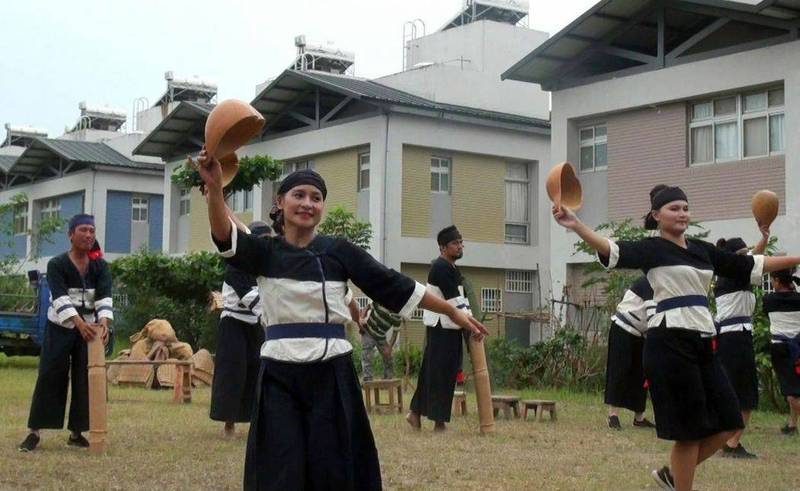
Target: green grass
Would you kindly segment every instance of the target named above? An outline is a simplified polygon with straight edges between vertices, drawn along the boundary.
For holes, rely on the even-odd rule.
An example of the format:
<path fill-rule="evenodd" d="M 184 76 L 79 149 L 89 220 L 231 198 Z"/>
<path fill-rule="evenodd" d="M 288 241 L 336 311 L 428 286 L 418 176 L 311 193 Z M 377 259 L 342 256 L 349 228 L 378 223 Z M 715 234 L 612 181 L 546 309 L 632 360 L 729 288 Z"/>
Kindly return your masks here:
<path fill-rule="evenodd" d="M 424 421 L 422 433 L 411 432 L 401 415 L 372 415 L 371 419 L 380 455 L 385 488 L 406 490 L 571 489 L 656 490 L 648 472 L 667 462 L 670 443 L 656 440 L 654 432 L 630 427 L 630 413 L 622 413 L 623 431 L 615 433 L 605 428 L 605 411 L 601 395 L 553 391 L 521 392 L 522 396 L 558 400 L 558 419 L 556 423 L 498 419 L 493 436 L 480 436 L 474 399 L 469 401 L 469 416 L 455 417 L 446 434 L 433 434 L 430 422 Z M 221 438 L 221 424 L 208 420 L 209 388 L 196 389 L 191 405 L 173 405 L 170 391 L 147 391 L 143 389 L 109 387 L 108 453 L 99 457 L 66 446 L 67 431 L 44 431 L 41 448 L 31 454 L 19 454 L 15 448 L 24 437 L 30 399 L 36 378 L 36 358 L 6 358 L 0 354 L 0 489 L 241 489 L 246 425 L 238 428 L 239 435 L 231 441 Z M 786 418 L 776 413 L 756 412 L 744 443 L 761 457 L 756 461 L 737 461 L 714 457 L 698 469 L 695 487 L 704 490 L 756 489 L 760 491 L 800 489 L 797 471 L 800 438 L 785 438 L 777 431 Z"/>

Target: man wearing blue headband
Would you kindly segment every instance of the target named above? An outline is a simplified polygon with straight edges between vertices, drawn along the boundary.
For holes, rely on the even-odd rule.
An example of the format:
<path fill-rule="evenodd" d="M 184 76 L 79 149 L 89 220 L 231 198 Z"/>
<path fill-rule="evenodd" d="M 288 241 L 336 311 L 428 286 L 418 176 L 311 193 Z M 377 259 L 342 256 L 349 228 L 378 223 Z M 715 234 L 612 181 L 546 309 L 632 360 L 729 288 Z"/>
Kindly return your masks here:
<path fill-rule="evenodd" d="M 50 305 L 47 313 L 48 321 L 45 329 L 40 357 L 38 378 L 33 395 L 28 423 L 29 434 L 19 447 L 20 451 L 29 452 L 35 449 L 40 441 L 39 429 L 63 429 L 68 385 L 71 389 L 68 430 L 72 431 L 67 443 L 71 446 L 86 448 L 90 444 L 81 433 L 89 430 L 88 361 L 87 342 L 98 336 L 107 344 L 109 333 L 109 323 L 113 319 L 110 270 L 107 263 L 96 255 L 90 255 L 96 243 L 94 216 L 79 213 L 69 220 L 68 235 L 72 247 L 69 251 L 54 257 L 47 264 L 47 278 L 50 290 Z"/>

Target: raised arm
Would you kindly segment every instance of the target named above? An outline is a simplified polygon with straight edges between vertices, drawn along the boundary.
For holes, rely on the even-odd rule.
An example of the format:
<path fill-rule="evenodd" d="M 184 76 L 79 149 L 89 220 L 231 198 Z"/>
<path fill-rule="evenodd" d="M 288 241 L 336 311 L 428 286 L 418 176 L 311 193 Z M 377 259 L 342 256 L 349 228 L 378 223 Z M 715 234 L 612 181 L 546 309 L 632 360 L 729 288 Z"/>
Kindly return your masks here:
<path fill-rule="evenodd" d="M 222 242 L 229 240 L 231 233 L 231 224 L 223 195 L 222 176 L 221 166 L 218 160 L 212 156 L 208 155 L 204 147 L 199 156 L 198 161 L 198 171 L 205 184 L 207 196 L 208 210 L 209 221 L 212 235 L 217 241 Z"/>
<path fill-rule="evenodd" d="M 764 262 L 763 273 L 768 273 L 785 269 L 800 265 L 800 256 L 764 256 Z"/>
<path fill-rule="evenodd" d="M 593 249 L 602 257 L 608 257 L 610 254 L 610 246 L 607 238 L 596 232 L 582 222 L 578 218 L 572 210 L 563 206 L 558 207 L 553 206 L 552 211 L 554 219 L 562 226 L 573 231 L 585 241 Z"/>
<path fill-rule="evenodd" d="M 761 239 L 759 241 L 756 246 L 752 249 L 751 253 L 754 255 L 763 254 L 765 251 L 768 244 L 770 235 L 770 231 L 769 226 L 765 225 L 761 225 L 759 229 L 762 235 Z"/>

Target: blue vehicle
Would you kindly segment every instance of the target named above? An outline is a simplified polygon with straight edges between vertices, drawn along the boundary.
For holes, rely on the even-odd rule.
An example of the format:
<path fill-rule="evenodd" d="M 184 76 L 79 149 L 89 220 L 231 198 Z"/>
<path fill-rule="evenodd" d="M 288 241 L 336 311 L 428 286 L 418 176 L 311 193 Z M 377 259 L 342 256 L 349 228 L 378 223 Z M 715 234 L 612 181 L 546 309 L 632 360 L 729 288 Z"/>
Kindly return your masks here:
<path fill-rule="evenodd" d="M 7 311 L 0 311 L 0 353 L 4 353 L 8 356 L 38 356 L 40 352 L 45 330 L 47 323 L 47 312 L 50 305 L 50 292 L 46 276 L 38 271 L 33 270 L 28 272 L 28 278 L 35 295 L 21 297 L 17 298 L 29 308 L 11 312 Z M 112 331 L 106 350 L 107 356 L 113 350 L 114 338 Z"/>

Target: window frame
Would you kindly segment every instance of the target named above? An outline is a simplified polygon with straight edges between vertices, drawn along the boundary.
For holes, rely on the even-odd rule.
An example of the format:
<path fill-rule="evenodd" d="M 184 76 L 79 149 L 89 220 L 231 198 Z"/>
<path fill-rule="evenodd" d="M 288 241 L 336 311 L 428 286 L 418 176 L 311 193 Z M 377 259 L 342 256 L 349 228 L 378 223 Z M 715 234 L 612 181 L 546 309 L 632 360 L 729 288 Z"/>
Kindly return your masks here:
<path fill-rule="evenodd" d="M 371 156 L 370 151 L 367 151 L 358 153 L 357 162 L 357 191 L 365 191 L 370 189 L 371 165 Z M 367 174 L 366 185 L 364 185 L 364 175 L 365 170 Z M 366 162 L 364 162 L 364 158 L 366 158 Z"/>
<path fill-rule="evenodd" d="M 191 188 L 180 188 L 179 191 L 179 217 L 184 216 L 188 216 L 191 212 Z"/>
<path fill-rule="evenodd" d="M 60 218 L 61 205 L 60 198 L 55 197 L 53 198 L 46 198 L 40 201 L 39 217 L 41 221 L 51 218 Z"/>
<path fill-rule="evenodd" d="M 529 270 L 505 270 L 505 291 L 509 293 L 516 293 L 533 294 L 533 271 Z"/>
<path fill-rule="evenodd" d="M 432 182 L 431 183 L 431 193 L 442 194 L 451 194 L 453 186 L 452 183 L 452 157 L 447 157 L 439 155 L 432 155 L 430 158 L 430 174 L 431 178 L 434 174 L 438 174 L 438 189 L 434 190 Z M 446 190 L 442 190 L 441 177 L 444 173 L 448 176 L 448 186 Z M 435 160 L 439 163 L 435 168 L 433 164 Z M 445 167 L 440 164 L 446 162 L 447 166 Z M 440 169 L 446 169 L 444 172 Z"/>
<path fill-rule="evenodd" d="M 480 293 L 481 312 L 491 312 L 493 313 L 502 312 L 502 289 L 498 288 L 481 288 Z"/>
<path fill-rule="evenodd" d="M 27 235 L 28 231 L 28 223 L 29 217 L 28 202 L 15 205 L 13 209 L 14 233 L 15 236 L 23 235 Z"/>
<path fill-rule="evenodd" d="M 140 196 L 134 195 L 131 199 L 131 221 L 134 223 L 149 223 L 149 197 L 138 195 Z M 145 217 L 142 219 L 142 214 Z M 138 219 L 137 216 L 137 210 L 138 212 Z"/>
<path fill-rule="evenodd" d="M 578 127 L 578 169 L 579 173 L 588 173 L 600 171 L 604 171 L 608 169 L 608 126 L 606 122 Z M 583 169 L 581 155 L 583 148 L 592 147 L 592 169 Z M 603 143 L 606 147 L 606 161 L 604 165 L 598 167 L 596 156 L 596 146 Z M 581 133 L 587 130 L 592 130 L 592 138 L 585 140 L 581 138 Z M 597 137 L 597 128 L 605 128 L 605 134 Z"/>
<path fill-rule="evenodd" d="M 506 162 L 506 172 L 504 178 L 504 192 L 507 192 L 507 183 L 518 183 L 526 185 L 526 209 L 528 217 L 528 222 L 520 222 L 510 221 L 504 216 L 504 243 L 524 245 L 530 243 L 531 219 L 530 206 L 531 202 L 530 175 L 530 165 L 526 162 Z M 523 241 L 509 240 L 505 227 L 510 226 L 525 226 L 525 238 Z M 526 173 L 526 180 L 508 177 L 508 163 L 525 165 Z"/>
<path fill-rule="evenodd" d="M 688 126 L 687 136 L 688 140 L 688 166 L 700 166 L 767 158 L 772 156 L 785 154 L 785 135 L 784 139 L 784 149 L 775 151 L 771 146 L 772 116 L 784 115 L 783 125 L 785 130 L 785 87 L 773 86 L 754 90 L 743 91 L 738 93 L 721 95 L 714 97 L 689 101 L 687 110 Z M 745 156 L 745 121 L 765 118 L 767 152 L 764 154 Z M 718 159 L 716 155 L 716 125 L 736 123 L 737 127 L 737 154 L 734 158 Z M 704 127 L 711 127 L 711 161 L 692 162 L 694 143 L 692 136 L 692 129 Z M 735 98 L 736 102 L 736 110 L 734 114 L 716 115 L 716 101 Z M 764 94 L 765 100 L 765 106 L 756 110 L 745 110 L 745 101 L 748 96 Z M 710 103 L 711 115 L 705 118 L 694 120 L 693 113 L 695 105 Z M 784 100 L 782 104 L 770 106 L 769 93 L 777 90 L 784 91 Z"/>

